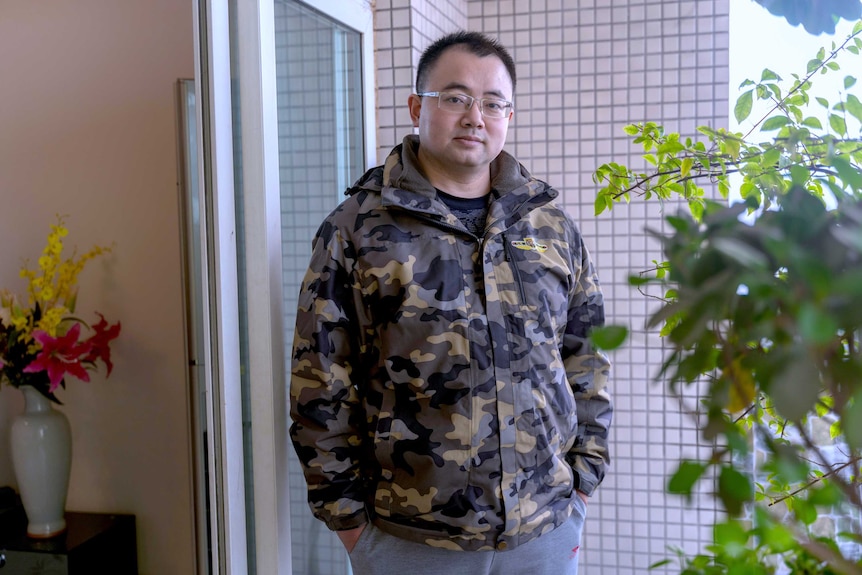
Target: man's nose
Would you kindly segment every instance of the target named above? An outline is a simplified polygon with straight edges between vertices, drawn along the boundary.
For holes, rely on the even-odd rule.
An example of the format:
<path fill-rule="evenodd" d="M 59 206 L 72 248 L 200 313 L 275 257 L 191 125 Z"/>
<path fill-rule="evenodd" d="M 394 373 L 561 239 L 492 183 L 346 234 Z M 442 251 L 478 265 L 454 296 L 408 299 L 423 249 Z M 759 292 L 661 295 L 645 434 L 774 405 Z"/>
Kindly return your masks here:
<path fill-rule="evenodd" d="M 480 126 L 484 124 L 484 118 L 481 112 L 481 105 L 479 100 L 474 100 L 471 106 L 465 113 L 462 121 L 469 125 L 476 126 Z"/>

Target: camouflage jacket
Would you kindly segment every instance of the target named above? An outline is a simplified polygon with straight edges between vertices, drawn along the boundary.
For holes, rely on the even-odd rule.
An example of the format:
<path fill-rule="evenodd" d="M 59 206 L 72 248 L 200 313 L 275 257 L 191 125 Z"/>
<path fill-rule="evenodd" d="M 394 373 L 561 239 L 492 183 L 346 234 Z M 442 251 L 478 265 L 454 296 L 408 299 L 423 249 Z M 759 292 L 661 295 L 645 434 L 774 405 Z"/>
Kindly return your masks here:
<path fill-rule="evenodd" d="M 533 177 L 505 151 L 491 165 L 493 190 L 484 237 L 473 237 L 450 211 L 418 169 L 416 136 L 408 136 L 383 165 L 364 174 L 344 201 L 325 219 L 314 240 L 311 262 L 300 292 L 292 362 L 291 399 L 291 437 L 305 473 L 311 511 L 331 529 L 349 529 L 370 520 L 383 530 L 403 538 L 445 548 L 469 550 L 510 549 L 556 527 L 569 517 L 579 490 L 591 494 L 602 478 L 609 460 L 607 444 L 612 408 L 606 388 L 610 362 L 585 337 L 590 328 L 604 323 L 603 298 L 588 252 L 572 219 L 552 202 L 559 192 Z"/>

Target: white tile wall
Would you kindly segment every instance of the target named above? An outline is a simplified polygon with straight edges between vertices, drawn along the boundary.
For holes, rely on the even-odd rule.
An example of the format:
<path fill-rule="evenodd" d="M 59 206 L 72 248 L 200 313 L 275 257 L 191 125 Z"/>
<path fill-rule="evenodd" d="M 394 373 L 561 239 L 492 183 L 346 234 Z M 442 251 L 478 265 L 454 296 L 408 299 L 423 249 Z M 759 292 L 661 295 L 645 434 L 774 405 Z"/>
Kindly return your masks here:
<path fill-rule="evenodd" d="M 596 218 L 593 203 L 597 189 L 590 176 L 598 165 L 611 161 L 640 165 L 639 156 L 621 129 L 627 123 L 650 120 L 695 138 L 697 125 L 728 126 L 728 0 L 378 0 L 375 18 L 378 77 L 378 160 L 412 130 L 406 106 L 420 53 L 436 37 L 459 28 L 479 30 L 498 38 L 511 52 L 517 64 L 516 111 L 507 146 L 534 174 L 563 190 L 562 202 L 580 223 L 604 283 L 609 322 L 628 324 L 633 330 L 632 343 L 614 355 L 615 422 L 612 437 L 613 463 L 610 473 L 591 504 L 581 560 L 581 571 L 590 575 L 645 574 L 649 565 L 668 556 L 668 545 L 695 551 L 709 543 L 717 511 L 710 496 L 696 497 L 691 504 L 664 494 L 666 479 L 680 457 L 704 452 L 693 422 L 653 379 L 664 356 L 661 340 L 643 329 L 652 305 L 628 285 L 627 276 L 650 267 L 652 259 L 661 259 L 657 246 L 645 233 L 645 228 L 662 229 L 662 215 L 657 206 L 636 199 Z"/>

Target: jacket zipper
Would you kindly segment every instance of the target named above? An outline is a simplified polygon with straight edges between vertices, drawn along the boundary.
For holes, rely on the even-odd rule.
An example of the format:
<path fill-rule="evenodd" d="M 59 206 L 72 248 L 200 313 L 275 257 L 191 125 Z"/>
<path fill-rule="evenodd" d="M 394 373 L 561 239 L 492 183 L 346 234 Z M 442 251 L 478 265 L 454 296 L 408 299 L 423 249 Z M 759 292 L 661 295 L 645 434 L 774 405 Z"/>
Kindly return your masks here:
<path fill-rule="evenodd" d="M 513 276 L 518 289 L 520 300 L 522 305 L 526 305 L 526 295 L 520 271 L 512 251 L 511 243 L 506 234 L 503 234 L 504 251 L 505 257 L 512 270 Z"/>

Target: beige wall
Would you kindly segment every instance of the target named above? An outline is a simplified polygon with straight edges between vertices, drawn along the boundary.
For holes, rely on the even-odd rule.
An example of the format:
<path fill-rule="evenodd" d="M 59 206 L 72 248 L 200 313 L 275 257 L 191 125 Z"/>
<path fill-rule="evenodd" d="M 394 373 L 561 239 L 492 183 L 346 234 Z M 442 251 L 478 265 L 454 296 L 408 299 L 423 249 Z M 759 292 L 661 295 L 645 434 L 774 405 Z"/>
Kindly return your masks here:
<path fill-rule="evenodd" d="M 195 567 L 186 392 L 178 214 L 174 84 L 177 78 L 194 75 L 192 2 L 188 0 L 76 0 L 2 0 L 0 10 L 0 285 L 23 293 L 24 285 L 16 276 L 22 258 L 37 259 L 56 213 L 68 215 L 69 243 L 84 251 L 94 244 L 116 244 L 112 255 L 90 264 L 81 277 L 78 314 L 90 319 L 96 309 L 114 321 L 121 320 L 123 332 L 113 348 L 114 372 L 107 381 L 101 373 L 88 384 L 70 378 L 68 389 L 59 393 L 73 430 L 73 466 L 67 508 L 73 510 L 134 513 L 137 517 L 140 573 L 145 574 L 191 574 Z M 0 390 L 0 485 L 14 484 L 8 453 L 8 428 L 11 417 L 21 409 L 20 395 L 13 387 Z"/>

